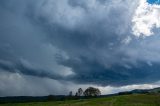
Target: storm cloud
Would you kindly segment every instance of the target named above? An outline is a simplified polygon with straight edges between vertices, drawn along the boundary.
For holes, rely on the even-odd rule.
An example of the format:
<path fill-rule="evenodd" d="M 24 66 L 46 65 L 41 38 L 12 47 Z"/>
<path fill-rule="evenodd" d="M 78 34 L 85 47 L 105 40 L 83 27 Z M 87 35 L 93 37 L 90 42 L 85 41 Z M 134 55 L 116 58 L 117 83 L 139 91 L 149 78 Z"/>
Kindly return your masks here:
<path fill-rule="evenodd" d="M 137 84 L 150 84 L 159 81 L 160 73 L 159 69 L 160 67 L 160 54 L 159 56 L 160 49 L 158 45 L 160 44 L 159 27 L 155 22 L 151 23 L 151 28 L 148 33 L 143 32 L 140 27 L 134 26 L 142 21 L 136 20 L 138 15 L 137 12 L 141 2 L 137 0 L 115 0 L 117 1 L 109 0 L 83 0 L 79 1 L 75 0 L 16 0 L 1 0 L 0 3 L 0 58 L 0 71 L 5 78 L 0 83 L 6 87 L 10 88 L 10 86 L 2 84 L 6 81 L 5 80 L 9 81 L 6 76 L 9 74 L 18 75 L 22 78 L 26 78 L 25 82 L 29 85 L 35 87 L 29 80 L 32 79 L 41 86 L 49 81 L 53 80 L 53 83 L 58 86 L 64 86 L 68 84 L 68 82 L 76 85 L 92 85 L 104 87 L 105 86 L 123 86 Z M 42 87 L 43 93 L 42 95 L 51 93 L 51 89 L 47 92 L 43 90 L 54 88 L 53 86 L 47 86 L 48 88 Z M 151 34 L 151 29 L 154 33 L 150 36 L 144 38 L 138 35 L 142 34 L 147 36 Z M 25 86 L 21 84 L 19 85 L 13 85 L 17 90 L 17 92 L 12 94 L 18 94 L 18 90 L 16 86 Z M 62 93 L 66 93 L 69 89 L 61 89 Z M 40 84 L 39 80 L 43 80 L 44 82 Z M 152 21 L 151 17 L 147 21 L 148 22 Z M 53 93 L 59 90 L 55 89 Z M 4 90 L 0 90 L 1 93 Z M 38 90 L 37 93 L 32 95 L 38 94 Z M 157 11 L 158 15 L 159 11 Z"/>

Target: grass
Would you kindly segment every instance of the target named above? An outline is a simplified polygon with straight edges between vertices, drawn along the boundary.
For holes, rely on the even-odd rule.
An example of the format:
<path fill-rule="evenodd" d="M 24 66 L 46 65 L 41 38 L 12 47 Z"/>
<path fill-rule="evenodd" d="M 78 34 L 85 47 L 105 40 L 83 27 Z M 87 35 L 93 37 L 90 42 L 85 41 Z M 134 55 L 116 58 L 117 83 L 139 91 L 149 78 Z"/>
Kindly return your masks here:
<path fill-rule="evenodd" d="M 85 100 L 75 100 L 65 101 L 49 102 L 41 102 L 25 103 L 12 103 L 4 104 L 0 104 L 0 106 L 160 106 L 160 95 L 156 94 L 137 94 L 133 95 L 129 95 L 117 96 L 102 98 L 97 98 Z"/>

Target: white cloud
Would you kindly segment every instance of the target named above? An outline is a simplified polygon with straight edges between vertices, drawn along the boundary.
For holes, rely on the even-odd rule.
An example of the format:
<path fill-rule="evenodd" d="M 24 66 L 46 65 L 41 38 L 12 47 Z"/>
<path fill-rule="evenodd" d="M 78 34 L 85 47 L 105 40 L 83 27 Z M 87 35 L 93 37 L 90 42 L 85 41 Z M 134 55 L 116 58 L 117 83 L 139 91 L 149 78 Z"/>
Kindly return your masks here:
<path fill-rule="evenodd" d="M 125 44 L 129 44 L 131 42 L 132 38 L 129 36 L 127 36 L 123 41 L 122 39 L 122 43 Z"/>
<path fill-rule="evenodd" d="M 145 0 L 140 0 L 139 5 L 136 10 L 132 20 L 133 25 L 132 30 L 134 35 L 139 37 L 140 36 L 150 36 L 154 34 L 153 29 L 156 28 L 160 28 L 160 5 L 154 4 L 150 4 Z"/>
<path fill-rule="evenodd" d="M 152 84 L 144 84 L 134 85 L 130 85 L 119 87 L 105 86 L 107 87 L 98 87 L 102 93 L 103 94 L 112 94 L 125 91 L 130 91 L 136 89 L 151 89 L 159 87 L 159 83 L 154 83 Z"/>

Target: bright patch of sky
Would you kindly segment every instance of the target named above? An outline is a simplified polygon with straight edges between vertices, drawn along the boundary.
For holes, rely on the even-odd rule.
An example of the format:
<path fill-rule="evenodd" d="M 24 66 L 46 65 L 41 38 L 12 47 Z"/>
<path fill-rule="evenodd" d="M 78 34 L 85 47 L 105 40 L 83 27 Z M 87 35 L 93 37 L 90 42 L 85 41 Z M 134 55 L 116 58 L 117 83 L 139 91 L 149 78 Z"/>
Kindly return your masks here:
<path fill-rule="evenodd" d="M 133 25 L 132 30 L 134 35 L 139 37 L 140 36 L 149 36 L 154 35 L 154 31 L 152 31 L 156 28 L 160 28 L 160 5 L 154 4 L 153 3 L 160 3 L 160 0 L 148 0 L 148 3 L 147 0 L 140 0 L 139 4 L 136 10 L 132 20 Z M 152 3 L 152 4 L 151 6 L 150 3 Z"/>
<path fill-rule="evenodd" d="M 160 0 L 147 0 L 148 3 L 153 4 L 160 4 Z"/>

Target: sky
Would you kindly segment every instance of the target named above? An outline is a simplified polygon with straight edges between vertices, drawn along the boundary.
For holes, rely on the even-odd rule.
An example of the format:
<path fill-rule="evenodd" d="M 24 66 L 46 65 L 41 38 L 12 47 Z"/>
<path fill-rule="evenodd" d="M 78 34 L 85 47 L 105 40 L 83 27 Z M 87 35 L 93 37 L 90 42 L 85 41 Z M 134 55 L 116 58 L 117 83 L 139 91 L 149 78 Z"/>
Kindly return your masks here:
<path fill-rule="evenodd" d="M 160 0 L 147 0 L 148 3 L 153 4 L 160 4 Z"/>
<path fill-rule="evenodd" d="M 158 0 L 79 0 L 4 0 L 0 0 L 0 96 L 42 96 L 51 94 L 58 95 L 67 95 L 71 91 L 75 92 L 80 87 L 84 89 L 90 86 L 99 88 L 103 94 L 108 94 L 135 89 L 148 89 L 160 86 L 160 46 L 160 5 Z"/>

